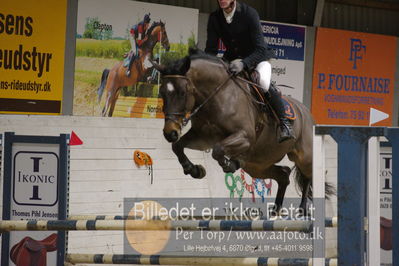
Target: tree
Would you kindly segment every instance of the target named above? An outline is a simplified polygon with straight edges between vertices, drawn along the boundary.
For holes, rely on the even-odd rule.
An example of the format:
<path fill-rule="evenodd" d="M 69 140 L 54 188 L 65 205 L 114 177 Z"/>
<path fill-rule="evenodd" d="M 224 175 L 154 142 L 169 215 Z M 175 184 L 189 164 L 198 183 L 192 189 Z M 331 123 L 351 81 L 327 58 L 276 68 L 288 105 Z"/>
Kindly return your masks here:
<path fill-rule="evenodd" d="M 103 40 L 107 40 L 112 39 L 113 34 L 113 30 L 111 29 L 107 29 L 103 30 L 102 34 L 102 38 Z"/>
<path fill-rule="evenodd" d="M 100 39 L 101 35 L 101 34 L 100 30 L 95 26 L 100 24 L 100 20 L 96 17 L 92 18 L 93 17 L 87 17 L 86 19 L 85 30 L 83 34 L 83 38 L 98 39 Z"/>
<path fill-rule="evenodd" d="M 188 47 L 191 48 L 196 47 L 196 41 L 195 36 L 193 32 L 191 32 L 191 35 L 188 39 L 187 44 L 188 42 Z"/>
<path fill-rule="evenodd" d="M 85 30 L 83 34 L 83 38 L 87 38 L 94 39 L 103 40 L 112 39 L 113 33 L 112 26 L 108 27 L 104 27 L 105 24 L 102 24 L 98 17 L 90 17 L 86 18 Z"/>

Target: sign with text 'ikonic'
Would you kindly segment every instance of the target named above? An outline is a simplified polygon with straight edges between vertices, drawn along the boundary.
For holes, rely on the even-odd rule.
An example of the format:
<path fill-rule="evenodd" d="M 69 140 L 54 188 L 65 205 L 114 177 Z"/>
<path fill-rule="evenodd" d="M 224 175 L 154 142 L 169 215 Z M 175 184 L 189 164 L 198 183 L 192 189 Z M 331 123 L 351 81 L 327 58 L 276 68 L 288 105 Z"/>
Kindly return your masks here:
<path fill-rule="evenodd" d="M 370 113 L 370 107 L 390 115 L 387 119 L 372 125 L 379 126 L 392 126 L 392 115 L 393 107 L 395 63 L 397 43 L 396 37 L 323 28 L 318 28 L 317 33 L 313 75 L 312 102 L 312 114 L 318 124 L 351 125 L 369 125 Z"/>
<path fill-rule="evenodd" d="M 66 29 L 66 16 L 67 0 L 56 1 L 48 0 L 33 1 L 19 0 L 1 0 L 0 14 L 0 113 L 39 114 L 60 114 L 62 105 L 64 70 L 65 39 Z"/>
<path fill-rule="evenodd" d="M 272 81 L 279 85 L 286 85 L 290 87 L 279 86 L 279 87 L 283 94 L 291 96 L 299 101 L 303 101 L 304 71 L 305 32 L 306 28 L 305 26 L 276 23 L 262 21 L 261 26 L 265 41 L 269 47 L 275 50 L 277 60 L 271 60 L 272 68 Z"/>
<path fill-rule="evenodd" d="M 67 170 L 67 152 L 66 135 L 61 135 L 57 137 L 31 136 L 19 136 L 12 133 L 4 133 L 4 153 L 3 214 L 3 220 L 66 220 Z M 49 265 L 62 265 L 65 251 L 65 232 L 27 232 L 16 232 L 4 233 L 3 237 L 1 255 L 1 265 L 29 265 L 32 260 L 46 259 Z M 44 252 L 40 252 L 41 258 L 37 258 L 38 254 L 31 254 L 25 247 L 27 242 L 50 247 Z"/>

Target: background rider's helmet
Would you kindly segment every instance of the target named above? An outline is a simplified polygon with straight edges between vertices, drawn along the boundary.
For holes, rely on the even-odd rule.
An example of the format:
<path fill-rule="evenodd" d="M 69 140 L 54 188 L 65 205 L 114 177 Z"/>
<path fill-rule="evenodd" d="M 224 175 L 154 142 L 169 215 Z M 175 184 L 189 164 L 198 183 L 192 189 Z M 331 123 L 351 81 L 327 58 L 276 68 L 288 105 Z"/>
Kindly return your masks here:
<path fill-rule="evenodd" d="M 143 22 L 144 20 L 144 23 L 149 23 L 151 19 L 150 18 L 150 13 L 146 14 L 145 14 L 144 18 Z"/>

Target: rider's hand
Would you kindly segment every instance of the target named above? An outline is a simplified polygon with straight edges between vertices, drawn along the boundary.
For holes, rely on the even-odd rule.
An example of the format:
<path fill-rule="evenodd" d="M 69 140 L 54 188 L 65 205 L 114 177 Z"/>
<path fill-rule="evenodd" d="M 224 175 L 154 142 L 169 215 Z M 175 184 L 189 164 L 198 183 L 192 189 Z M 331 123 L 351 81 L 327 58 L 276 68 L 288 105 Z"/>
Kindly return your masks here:
<path fill-rule="evenodd" d="M 244 68 L 244 64 L 241 59 L 236 59 L 232 61 L 229 66 L 229 71 L 234 74 L 236 75 L 240 73 Z"/>

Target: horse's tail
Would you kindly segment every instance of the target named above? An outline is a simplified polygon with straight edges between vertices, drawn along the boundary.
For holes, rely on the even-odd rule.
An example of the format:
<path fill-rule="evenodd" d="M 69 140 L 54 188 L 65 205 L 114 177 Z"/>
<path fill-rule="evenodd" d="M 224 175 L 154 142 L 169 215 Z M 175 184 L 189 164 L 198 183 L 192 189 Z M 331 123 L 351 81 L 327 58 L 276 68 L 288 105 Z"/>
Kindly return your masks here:
<path fill-rule="evenodd" d="M 99 88 L 97 90 L 98 98 L 98 102 L 100 102 L 105 88 L 106 83 L 109 73 L 110 70 L 108 69 L 104 69 L 102 74 L 101 81 Z"/>
<path fill-rule="evenodd" d="M 294 171 L 296 184 L 297 184 L 297 188 L 302 192 L 303 192 L 307 184 L 308 179 L 311 178 L 306 176 L 302 173 L 298 167 L 294 166 L 292 170 Z M 326 199 L 330 199 L 332 195 L 336 195 L 336 189 L 334 185 L 329 182 L 325 182 L 325 195 Z M 308 195 L 307 195 L 310 200 L 312 200 L 313 191 L 312 184 L 312 180 L 309 186 Z"/>

